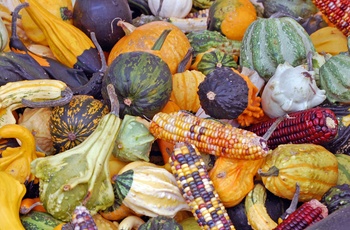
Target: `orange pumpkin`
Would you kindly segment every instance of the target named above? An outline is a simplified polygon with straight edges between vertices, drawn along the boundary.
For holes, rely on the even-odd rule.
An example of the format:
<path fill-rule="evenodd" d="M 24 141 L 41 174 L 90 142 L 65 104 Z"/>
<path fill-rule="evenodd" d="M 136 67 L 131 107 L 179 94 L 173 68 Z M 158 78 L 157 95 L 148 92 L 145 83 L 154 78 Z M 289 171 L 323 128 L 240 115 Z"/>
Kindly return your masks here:
<path fill-rule="evenodd" d="M 150 22 L 138 27 L 133 26 L 129 23 L 119 20 L 118 25 L 122 27 L 126 35 L 119 40 L 114 46 L 110 52 L 108 57 L 107 64 L 110 65 L 111 63 L 119 54 L 127 52 L 136 51 L 150 51 L 157 40 L 160 36 L 164 30 L 170 29 L 171 31 L 166 38 L 165 42 L 160 50 L 160 56 L 168 65 L 173 75 L 177 72 L 178 66 L 184 58 L 191 47 L 190 43 L 188 39 L 184 33 L 177 27 L 170 22 L 160 21 L 156 21 Z M 191 58 L 188 62 L 192 62 Z"/>
<path fill-rule="evenodd" d="M 200 102 L 199 97 L 197 93 L 198 89 L 198 85 L 204 80 L 205 76 L 202 72 L 195 70 L 187 70 L 180 73 L 173 74 L 173 90 L 171 94 L 171 99 L 179 106 L 181 110 L 187 110 L 193 112 L 197 112 L 200 106 Z"/>
<path fill-rule="evenodd" d="M 215 162 L 214 167 L 210 170 L 209 175 L 218 194 L 225 207 L 232 207 L 236 205 L 241 202 L 244 198 L 254 186 L 254 179 L 259 169 L 263 164 L 265 162 L 265 158 L 260 159 L 256 160 L 240 160 L 229 158 L 222 157 L 218 157 Z"/>

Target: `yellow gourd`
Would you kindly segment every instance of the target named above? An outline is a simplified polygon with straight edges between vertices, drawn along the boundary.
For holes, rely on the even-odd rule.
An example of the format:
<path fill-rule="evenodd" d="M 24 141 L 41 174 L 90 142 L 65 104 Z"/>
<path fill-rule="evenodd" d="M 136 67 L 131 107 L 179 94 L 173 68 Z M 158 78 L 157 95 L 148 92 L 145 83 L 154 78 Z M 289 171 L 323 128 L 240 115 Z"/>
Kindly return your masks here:
<path fill-rule="evenodd" d="M 48 11 L 59 19 L 69 24 L 73 24 L 72 16 L 73 12 L 72 0 L 38 0 L 36 1 L 45 7 Z M 33 20 L 25 9 L 21 13 L 23 28 L 27 35 L 29 39 L 35 43 L 43 45 L 49 45 L 43 32 Z"/>
<path fill-rule="evenodd" d="M 324 27 L 316 31 L 310 35 L 310 38 L 315 47 L 316 51 L 320 53 L 324 52 L 328 53 L 332 55 L 336 55 L 340 53 L 341 52 L 347 52 L 348 48 L 347 47 L 347 37 L 338 29 L 334 27 L 328 26 L 329 27 Z"/>
<path fill-rule="evenodd" d="M 21 201 L 24 196 L 26 192 L 26 187 L 13 177 L 6 172 L 0 171 L 0 202 L 1 202 L 0 209 L 0 229 L 8 230 L 10 229 L 21 230 L 25 229 L 21 223 L 20 219 L 19 212 Z"/>

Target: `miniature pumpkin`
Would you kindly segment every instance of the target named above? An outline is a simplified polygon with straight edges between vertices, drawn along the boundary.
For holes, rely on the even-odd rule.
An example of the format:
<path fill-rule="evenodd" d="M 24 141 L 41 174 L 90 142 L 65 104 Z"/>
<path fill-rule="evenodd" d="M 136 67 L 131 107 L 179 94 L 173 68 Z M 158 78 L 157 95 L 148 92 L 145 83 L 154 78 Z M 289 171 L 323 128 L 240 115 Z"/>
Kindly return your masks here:
<path fill-rule="evenodd" d="M 300 188 L 299 201 L 304 202 L 314 199 L 320 200 L 326 191 L 337 184 L 338 174 L 338 163 L 335 155 L 320 145 L 311 144 L 305 143 L 307 144 L 286 144 L 280 145 L 267 156 L 266 161 L 258 172 L 261 177 L 264 184 L 267 189 L 274 194 L 283 198 L 292 200 L 294 195 L 297 182 Z"/>
<path fill-rule="evenodd" d="M 188 39 L 184 33 L 177 27 L 169 22 L 161 21 L 156 21 L 150 22 L 138 27 L 133 26 L 129 23 L 121 21 L 118 21 L 118 25 L 122 27 L 126 35 L 119 40 L 113 47 L 109 54 L 108 61 L 109 66 L 115 58 L 122 53 L 134 51 L 150 51 L 155 43 L 163 32 L 165 30 L 170 29 L 171 31 L 166 38 L 160 50 L 160 56 L 168 65 L 172 74 L 175 74 L 179 65 L 186 55 L 191 46 Z"/>
<path fill-rule="evenodd" d="M 208 29 L 218 31 L 225 35 L 228 38 L 232 40 L 242 40 L 245 32 L 248 27 L 251 23 L 257 19 L 257 13 L 253 4 L 248 0 L 217 0 L 211 5 L 209 9 L 208 21 Z"/>
<path fill-rule="evenodd" d="M 254 179 L 257 172 L 264 162 L 265 158 L 260 159 L 256 160 L 238 160 L 230 158 L 222 157 L 218 157 L 215 162 L 214 167 L 210 170 L 209 175 L 218 194 L 225 207 L 232 207 L 240 203 L 254 186 Z"/>
<path fill-rule="evenodd" d="M 171 95 L 171 100 L 175 102 L 179 106 L 181 110 L 187 110 L 193 112 L 197 112 L 200 106 L 200 102 L 199 97 L 197 93 L 199 84 L 205 79 L 205 75 L 202 72 L 194 70 L 186 70 L 186 71 L 179 73 L 174 74 L 172 77 L 173 85 L 173 89 Z"/>
<path fill-rule="evenodd" d="M 189 13 L 192 8 L 192 0 L 176 0 L 178 1 L 170 0 L 148 0 L 148 5 L 153 15 L 163 17 L 168 17 L 166 18 L 172 17 L 179 18 L 183 18 Z"/>
<path fill-rule="evenodd" d="M 211 73 L 207 75 L 203 82 L 198 87 L 198 93 L 200 101 L 200 104 L 205 113 L 214 118 L 221 119 L 236 119 L 243 126 L 247 126 L 254 122 L 255 118 L 261 118 L 264 114 L 260 106 L 261 97 L 257 96 L 258 90 L 251 82 L 248 77 L 231 68 L 224 67 L 224 68 L 215 69 Z"/>

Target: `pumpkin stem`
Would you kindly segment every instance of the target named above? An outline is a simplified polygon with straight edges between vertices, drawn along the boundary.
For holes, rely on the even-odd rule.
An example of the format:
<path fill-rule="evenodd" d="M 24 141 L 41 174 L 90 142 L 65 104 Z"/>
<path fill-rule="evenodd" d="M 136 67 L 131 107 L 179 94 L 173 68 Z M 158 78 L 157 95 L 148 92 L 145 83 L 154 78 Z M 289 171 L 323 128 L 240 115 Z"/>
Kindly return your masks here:
<path fill-rule="evenodd" d="M 267 172 L 262 172 L 262 169 L 260 169 L 258 170 L 258 174 L 263 177 L 276 176 L 280 175 L 279 174 L 279 170 L 276 166 L 272 166 L 272 168 L 271 166 Z"/>
<path fill-rule="evenodd" d="M 114 86 L 112 84 L 108 84 L 107 86 L 107 90 L 109 98 L 111 102 L 111 113 L 117 116 L 119 116 L 119 112 L 120 106 L 118 98 L 116 93 L 115 90 Z"/>
<path fill-rule="evenodd" d="M 168 30 L 164 30 L 158 39 L 157 39 L 152 48 L 152 50 L 157 50 L 159 51 L 162 47 L 165 41 L 165 40 L 170 32 L 171 32 L 171 29 L 166 29 Z"/>
<path fill-rule="evenodd" d="M 102 64 L 100 70 L 98 71 L 104 73 L 106 71 L 107 67 L 106 59 L 102 48 L 97 40 L 95 33 L 96 32 L 91 32 L 90 35 L 91 39 L 93 42 L 95 46 L 98 51 L 101 61 Z"/>
<path fill-rule="evenodd" d="M 296 183 L 296 189 L 291 202 L 289 207 L 287 209 L 281 216 L 280 218 L 283 220 L 287 218 L 290 214 L 294 212 L 297 208 L 299 197 L 300 191 L 300 187 L 298 183 Z"/>
<path fill-rule="evenodd" d="M 194 49 L 191 47 L 190 47 L 187 52 L 186 54 L 179 64 L 177 69 L 177 73 L 181 73 L 185 71 L 186 69 L 186 67 L 190 60 L 192 60 Z"/>
<path fill-rule="evenodd" d="M 136 26 L 135 26 L 130 23 L 120 20 L 117 22 L 117 26 L 120 26 L 123 30 L 126 36 L 127 35 L 128 35 L 132 33 L 136 28 Z"/>

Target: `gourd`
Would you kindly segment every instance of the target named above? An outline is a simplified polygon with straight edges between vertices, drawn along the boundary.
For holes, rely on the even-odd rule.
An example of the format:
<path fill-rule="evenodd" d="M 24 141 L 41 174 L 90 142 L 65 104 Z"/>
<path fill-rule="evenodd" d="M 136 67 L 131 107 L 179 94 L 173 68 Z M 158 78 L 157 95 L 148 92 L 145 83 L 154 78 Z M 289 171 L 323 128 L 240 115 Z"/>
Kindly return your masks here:
<path fill-rule="evenodd" d="M 236 119 L 243 126 L 247 126 L 254 122 L 254 118 L 258 118 L 263 117 L 264 113 L 260 106 L 261 99 L 257 95 L 258 89 L 252 83 L 248 77 L 231 68 L 223 67 L 222 68 L 216 69 L 209 73 L 204 80 L 198 87 L 198 93 L 201 106 L 205 113 L 214 118 L 221 119 Z"/>
<path fill-rule="evenodd" d="M 286 144 L 280 145 L 267 156 L 266 161 L 258 172 L 261 177 L 264 184 L 267 189 L 274 194 L 283 198 L 292 200 L 295 190 L 296 184 L 298 183 L 300 187 L 299 201 L 304 202 L 314 199 L 320 200 L 325 192 L 337 183 L 338 175 L 338 163 L 336 158 L 333 154 L 323 147 L 319 145 L 311 144 L 305 143 L 307 144 Z"/>
<path fill-rule="evenodd" d="M 40 5 L 44 5 L 46 10 L 60 20 L 66 23 L 73 24 L 72 16 L 73 10 L 72 0 L 55 0 L 51 1 L 43 0 L 36 0 Z M 33 20 L 26 10 L 23 10 L 21 14 L 21 22 L 24 30 L 29 39 L 34 43 L 43 45 L 48 46 L 48 43 L 45 36 L 43 32 Z"/>
<path fill-rule="evenodd" d="M 55 218 L 51 215 L 49 213 L 36 211 L 32 211 L 25 215 L 21 215 L 20 218 L 21 222 L 26 230 L 35 230 L 40 229 L 53 230 L 57 225 L 65 223 Z"/>
<path fill-rule="evenodd" d="M 350 186 L 350 156 L 346 154 L 340 153 L 335 154 L 336 157 L 338 162 L 338 176 L 337 185 L 345 184 L 349 184 Z"/>
<path fill-rule="evenodd" d="M 149 230 L 166 229 L 181 230 L 183 229 L 181 225 L 178 223 L 172 218 L 165 216 L 160 215 L 155 217 L 150 218 L 147 222 L 140 225 L 138 229 L 139 230 Z"/>
<path fill-rule="evenodd" d="M 175 1 L 171 0 L 148 0 L 148 5 L 153 15 L 163 17 L 168 17 L 183 18 L 189 13 L 192 8 L 192 0 L 179 0 Z"/>
<path fill-rule="evenodd" d="M 215 48 L 212 48 L 203 53 L 199 53 L 196 57 L 194 62 L 191 66 L 190 68 L 194 70 L 197 70 L 201 72 L 205 75 L 209 74 L 212 71 L 217 68 L 227 67 L 232 68 L 236 68 L 238 67 L 236 62 L 234 59 L 234 57 L 220 50 Z"/>
<path fill-rule="evenodd" d="M 294 67 L 289 64 L 287 62 L 278 65 L 274 74 L 267 82 L 263 90 L 261 97 L 262 101 L 261 104 L 265 114 L 272 118 L 279 117 L 291 112 L 299 111 L 311 108 L 319 105 L 326 100 L 326 91 L 319 89 L 316 83 L 314 71 L 310 71 L 307 66 L 301 65 Z"/>
<path fill-rule="evenodd" d="M 318 12 L 318 10 L 311 0 L 262 0 L 261 2 L 264 8 L 264 13 L 263 15 L 266 19 L 276 13 L 281 13 L 286 14 L 292 17 L 296 18 L 300 17 L 301 18 L 306 18 Z"/>
<path fill-rule="evenodd" d="M 341 103 L 350 103 L 350 83 L 348 79 L 347 73 L 350 69 L 350 64 L 349 66 L 350 60 L 349 51 L 345 54 L 341 53 L 330 58 L 320 67 L 319 72 L 319 80 L 320 88 L 326 91 L 326 96 L 328 101 L 332 103 L 338 102 Z M 350 40 L 348 37 L 348 46 Z"/>
<path fill-rule="evenodd" d="M 225 207 L 232 207 L 240 203 L 254 186 L 254 178 L 259 168 L 261 167 L 265 160 L 264 158 L 256 160 L 239 160 L 223 157 L 218 157 L 215 161 L 214 166 L 209 172 L 209 176 L 212 181 L 216 191 L 217 191 L 221 200 Z"/>
<path fill-rule="evenodd" d="M 338 29 L 334 27 L 328 26 L 327 27 L 321 28 L 310 35 L 310 38 L 317 52 L 321 53 L 324 52 L 328 53 L 334 56 L 342 52 L 346 52 L 348 50 L 347 47 L 347 37 Z"/>
<path fill-rule="evenodd" d="M 151 50 L 153 46 L 163 32 L 165 30 L 170 29 L 171 31 L 165 39 L 163 44 L 160 49 L 159 56 L 166 62 L 169 67 L 172 74 L 176 74 L 178 66 L 184 58 L 191 46 L 185 34 L 177 27 L 169 22 L 160 21 L 156 21 L 150 22 L 138 27 L 135 27 L 129 23 L 118 21 L 118 23 L 125 31 L 126 35 L 117 42 L 113 47 L 109 54 L 107 64 L 110 65 L 114 59 L 122 53 L 133 51 L 146 51 Z M 189 68 L 189 64 L 187 68 Z"/>
<path fill-rule="evenodd" d="M 277 18 L 272 17 L 268 18 L 260 18 L 250 24 L 246 32 L 242 41 L 240 57 L 239 63 L 242 67 L 246 67 L 255 70 L 267 82 L 274 74 L 278 65 L 287 62 L 293 66 L 297 66 L 306 62 L 307 55 L 310 51 L 314 52 L 315 50 L 314 46 L 309 36 L 303 27 L 295 20 L 289 17 L 285 17 Z"/>
<path fill-rule="evenodd" d="M 205 79 L 205 75 L 201 72 L 196 70 L 185 70 L 187 71 L 177 73 L 172 75 L 172 80 L 173 88 L 171 94 L 170 100 L 174 102 L 181 110 L 185 110 L 193 112 L 197 112 L 200 106 L 200 102 L 199 97 L 197 93 L 199 84 Z"/>
<path fill-rule="evenodd" d="M 2 52 L 4 50 L 8 43 L 9 39 L 8 32 L 2 19 L 0 17 L 0 52 Z"/>
<path fill-rule="evenodd" d="M 228 38 L 234 40 L 242 40 L 245 32 L 249 25 L 257 19 L 257 13 L 253 4 L 248 0 L 217 0 L 211 5 L 209 9 L 208 22 L 208 29 L 220 32 Z"/>
<path fill-rule="evenodd" d="M 121 170 L 121 173 L 113 178 L 113 184 L 115 199 L 118 200 L 137 214 L 152 217 L 163 215 L 169 217 L 174 217 L 177 212 L 181 210 L 190 210 L 180 191 L 177 186 L 176 181 L 173 175 L 165 169 L 150 163 L 146 164 L 147 165 L 142 164 L 132 167 L 127 170 Z"/>
<path fill-rule="evenodd" d="M 209 7 L 213 4 L 214 0 L 193 0 L 193 6 L 196 8 L 202 9 L 206 9 L 211 8 Z"/>
<path fill-rule="evenodd" d="M 25 186 L 8 173 L 1 170 L 0 173 L 0 180 L 1 188 L 0 186 L 1 196 L 0 195 L 1 203 L 0 209 L 1 229 L 14 229 L 23 230 L 25 229 L 21 223 L 19 215 L 19 210 L 21 201 L 24 196 L 26 192 Z"/>
<path fill-rule="evenodd" d="M 83 32 L 72 24 L 69 24 L 57 18 L 49 12 L 35 0 L 20 0 L 21 2 L 30 5 L 25 9 L 33 20 L 44 33 L 49 46 L 57 60 L 68 67 L 72 67 L 84 70 L 86 73 L 91 74 L 97 72 L 101 67 L 101 60 L 98 54 L 98 52 L 90 38 Z"/>
<path fill-rule="evenodd" d="M 144 117 L 151 118 L 162 109 L 170 98 L 172 87 L 171 73 L 167 64 L 159 57 L 151 53 L 142 51 L 134 51 L 123 53 L 115 58 L 106 71 L 102 84 L 102 95 L 105 100 L 107 100 L 107 95 L 105 89 L 106 85 L 113 84 L 116 90 L 120 104 L 120 114 L 122 118 L 126 114 Z"/>
<path fill-rule="evenodd" d="M 83 142 L 96 128 L 101 118 L 109 112 L 109 107 L 91 96 L 85 95 L 74 95 L 69 103 L 65 105 L 53 107 L 50 116 L 49 124 L 51 136 L 55 153 L 63 152 L 76 146 Z"/>

